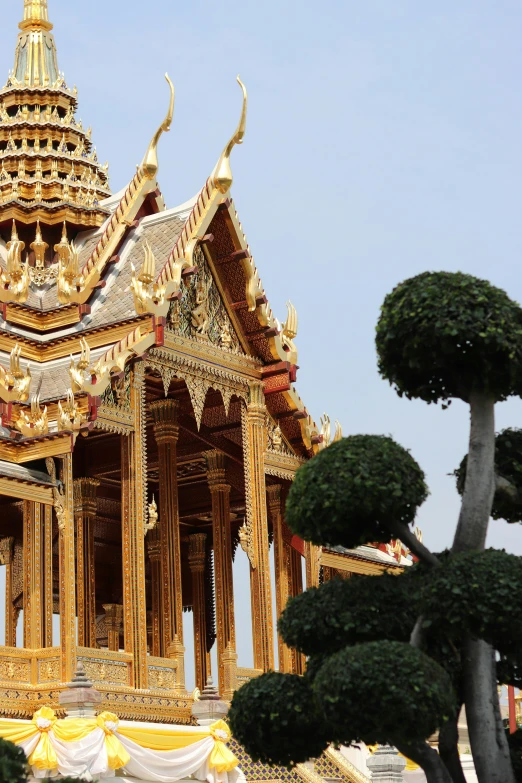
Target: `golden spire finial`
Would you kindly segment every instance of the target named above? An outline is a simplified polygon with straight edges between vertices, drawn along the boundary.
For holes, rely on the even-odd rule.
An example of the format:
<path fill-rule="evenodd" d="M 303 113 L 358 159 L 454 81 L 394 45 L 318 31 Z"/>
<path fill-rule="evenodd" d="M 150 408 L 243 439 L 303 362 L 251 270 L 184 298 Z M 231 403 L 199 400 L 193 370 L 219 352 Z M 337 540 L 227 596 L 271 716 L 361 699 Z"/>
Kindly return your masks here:
<path fill-rule="evenodd" d="M 230 163 L 230 157 L 233 147 L 237 144 L 242 144 L 246 129 L 246 125 L 248 96 L 246 88 L 238 74 L 237 81 L 243 93 L 243 102 L 240 120 L 237 129 L 222 153 L 213 173 L 214 184 L 222 193 L 226 193 L 232 185 L 233 179 Z"/>
<path fill-rule="evenodd" d="M 16 222 L 13 218 L 12 227 L 11 242 L 17 242 L 19 238 L 17 232 Z"/>
<path fill-rule="evenodd" d="M 20 29 L 25 30 L 29 28 L 38 28 L 47 30 L 51 30 L 53 26 L 49 21 L 48 14 L 47 0 L 24 0 L 24 19 L 19 25 Z"/>
<path fill-rule="evenodd" d="M 152 180 L 156 175 L 159 165 L 158 163 L 157 148 L 161 135 L 165 132 L 170 131 L 171 125 L 173 119 L 175 95 L 174 86 L 167 73 L 165 76 L 166 80 L 170 88 L 170 101 L 168 113 L 164 121 L 155 134 L 150 144 L 141 166 L 147 178 Z"/>

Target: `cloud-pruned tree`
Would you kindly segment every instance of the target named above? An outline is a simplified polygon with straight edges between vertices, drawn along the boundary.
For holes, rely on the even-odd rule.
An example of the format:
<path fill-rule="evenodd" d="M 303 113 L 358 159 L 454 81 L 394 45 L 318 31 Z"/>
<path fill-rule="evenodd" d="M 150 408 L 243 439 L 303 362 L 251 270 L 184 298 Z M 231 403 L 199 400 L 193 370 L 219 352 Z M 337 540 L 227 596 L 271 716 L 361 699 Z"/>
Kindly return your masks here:
<path fill-rule="evenodd" d="M 429 783 L 465 783 L 458 755 L 457 717 L 465 703 L 473 758 L 480 783 L 516 783 L 498 702 L 497 677 L 506 677 L 506 682 L 522 682 L 521 623 L 518 616 L 522 569 L 520 558 L 484 548 L 494 497 L 499 516 L 516 522 L 518 491 L 522 492 L 522 437 L 498 438 L 495 470 L 494 403 L 522 392 L 522 309 L 503 292 L 485 281 L 459 273 L 424 273 L 402 283 L 387 296 L 381 310 L 376 339 L 379 371 L 401 396 L 447 405 L 456 397 L 470 407 L 470 441 L 465 464 L 457 471 L 463 500 L 451 551 L 436 555 L 418 542 L 411 529 L 417 511 L 428 493 L 423 472 L 409 452 L 388 437 L 371 435 L 350 436 L 324 450 L 299 470 L 288 497 L 287 521 L 293 532 L 316 544 L 348 547 L 400 538 L 416 555 L 420 563 L 399 577 L 360 577 L 326 583 L 289 601 L 278 626 L 285 642 L 308 656 L 302 690 L 293 689 L 293 698 L 284 699 L 284 684 L 291 675 L 269 674 L 252 680 L 235 694 L 230 713 L 231 727 L 251 755 L 272 763 L 291 764 L 313 756 L 330 742 L 390 742 L 423 767 Z M 439 730 L 439 754 L 426 742 L 435 729 Z M 263 700 L 265 704 L 262 723 L 256 720 Z M 510 506 L 498 510 L 497 498 Z M 502 464 L 499 455 L 509 452 Z"/>

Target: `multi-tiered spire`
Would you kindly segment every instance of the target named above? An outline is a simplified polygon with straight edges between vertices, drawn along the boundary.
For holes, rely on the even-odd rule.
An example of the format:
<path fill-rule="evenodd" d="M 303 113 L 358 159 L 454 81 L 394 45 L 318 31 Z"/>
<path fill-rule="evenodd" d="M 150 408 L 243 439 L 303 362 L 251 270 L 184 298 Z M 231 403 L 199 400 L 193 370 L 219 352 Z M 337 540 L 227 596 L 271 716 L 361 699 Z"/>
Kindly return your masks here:
<path fill-rule="evenodd" d="M 83 128 L 82 122 L 76 119 L 77 91 L 69 88 L 58 68 L 56 48 L 46 0 L 24 0 L 24 13 L 16 48 L 14 69 L 0 93 L 0 224 L 13 219 L 26 223 L 41 221 L 43 226 L 66 222 L 79 227 L 100 226 L 108 214 L 99 203 L 110 194 L 107 167 L 100 165 L 91 141 L 91 131 Z"/>

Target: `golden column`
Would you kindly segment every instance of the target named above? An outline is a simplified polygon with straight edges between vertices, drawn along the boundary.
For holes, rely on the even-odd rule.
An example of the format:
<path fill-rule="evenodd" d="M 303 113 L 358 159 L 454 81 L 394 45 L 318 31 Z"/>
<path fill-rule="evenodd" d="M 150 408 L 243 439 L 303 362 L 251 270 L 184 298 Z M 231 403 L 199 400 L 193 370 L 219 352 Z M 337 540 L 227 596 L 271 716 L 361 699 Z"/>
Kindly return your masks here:
<path fill-rule="evenodd" d="M 242 407 L 243 427 L 243 447 L 244 451 L 248 539 L 249 556 L 251 567 L 251 594 L 254 652 L 254 667 L 265 672 L 274 669 L 274 650 L 270 571 L 265 475 L 266 429 L 266 408 L 262 383 L 252 382 L 250 386 L 249 405 Z"/>
<path fill-rule="evenodd" d="M 206 544 L 207 535 L 203 533 L 197 533 L 189 535 L 189 555 L 188 559 L 192 577 L 192 592 L 193 616 L 195 668 L 196 678 L 196 685 L 201 691 L 205 687 L 210 672 L 207 668 L 206 621 L 205 583 Z"/>
<path fill-rule="evenodd" d="M 131 370 L 130 385 L 130 406 L 133 413 L 133 432 L 121 438 L 122 508 L 123 577 L 125 651 L 133 655 L 133 669 L 132 686 L 137 689 L 146 689 L 148 680 L 146 611 L 145 574 L 145 505 L 146 469 L 145 386 L 143 362 L 136 362 Z"/>
<path fill-rule="evenodd" d="M 179 430 L 177 419 L 178 405 L 175 400 L 166 399 L 154 402 L 150 407 L 154 420 L 154 434 L 158 446 L 159 466 L 160 502 L 159 518 L 161 547 L 163 628 L 163 654 L 177 660 L 177 688 L 185 690 L 183 632 L 183 620 L 180 535 L 177 472 L 177 445 Z"/>
<path fill-rule="evenodd" d="M 35 649 L 41 649 L 44 645 L 44 583 L 43 560 L 43 508 L 41 504 L 33 501 L 25 501 L 23 508 L 23 546 L 24 556 L 23 581 L 24 611 L 23 615 L 24 625 L 24 648 Z"/>
<path fill-rule="evenodd" d="M 60 604 L 60 637 L 62 653 L 62 677 L 64 682 L 69 682 L 73 678 L 76 666 L 76 612 L 74 522 L 74 508 L 72 458 L 72 454 L 67 454 L 61 460 L 62 465 L 61 476 L 64 491 L 60 495 L 59 504 L 55 507 L 58 519 L 59 533 L 59 582 Z"/>
<path fill-rule="evenodd" d="M 152 629 L 152 634 L 151 655 L 158 657 L 161 655 L 161 631 L 162 627 L 161 618 L 161 543 L 158 528 L 149 532 L 147 538 L 147 549 L 151 566 L 151 581 L 152 603 L 151 611 Z"/>
<path fill-rule="evenodd" d="M 123 617 L 123 606 L 118 604 L 105 604 L 103 607 L 105 614 L 105 622 L 108 640 L 108 650 L 118 653 L 120 645 L 120 634 Z"/>
<path fill-rule="evenodd" d="M 16 647 L 16 635 L 15 630 L 16 626 L 15 617 L 15 611 L 12 594 L 13 590 L 13 555 L 14 537 L 7 537 L 0 540 L 0 564 L 6 566 L 5 605 L 5 646 L 10 647 Z"/>
<path fill-rule="evenodd" d="M 95 580 L 94 527 L 97 508 L 97 489 L 100 481 L 92 478 L 79 478 L 74 481 L 74 509 L 76 525 L 77 579 L 78 627 L 78 646 L 96 648 L 96 613 Z"/>
<path fill-rule="evenodd" d="M 216 450 L 203 453 L 207 466 L 207 478 L 211 494 L 212 506 L 216 615 L 218 658 L 218 688 L 223 699 L 230 700 L 237 685 L 237 662 L 235 629 L 230 520 L 230 486 L 226 480 L 226 458 L 224 454 Z"/>
<path fill-rule="evenodd" d="M 285 542 L 283 534 L 282 494 L 280 485 L 272 485 L 267 487 L 267 494 L 268 506 L 272 522 L 274 541 L 275 583 L 277 620 L 281 616 L 290 596 L 290 564 L 291 554 L 289 545 Z M 292 672 L 292 658 L 291 651 L 284 643 L 280 634 L 278 632 L 278 643 L 279 671 L 287 673 Z"/>
<path fill-rule="evenodd" d="M 44 520 L 44 626 L 44 647 L 48 648 L 53 646 L 53 613 L 54 591 L 53 550 L 53 511 L 52 506 L 46 505 L 43 506 Z"/>

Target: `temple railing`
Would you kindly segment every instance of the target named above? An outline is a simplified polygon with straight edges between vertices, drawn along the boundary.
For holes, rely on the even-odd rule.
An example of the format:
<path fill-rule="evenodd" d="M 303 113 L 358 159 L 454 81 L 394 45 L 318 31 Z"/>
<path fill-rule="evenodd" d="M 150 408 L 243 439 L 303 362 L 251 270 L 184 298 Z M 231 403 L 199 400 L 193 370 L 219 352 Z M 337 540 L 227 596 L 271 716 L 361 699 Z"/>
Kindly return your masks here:
<path fill-rule="evenodd" d="M 237 686 L 238 688 L 253 679 L 263 674 L 263 671 L 256 669 L 243 667 L 237 667 Z"/>
<path fill-rule="evenodd" d="M 107 650 L 77 647 L 77 660 L 82 662 L 88 677 L 94 685 L 107 687 L 108 686 L 130 686 L 131 682 L 131 669 L 133 661 L 133 655 L 123 652 L 115 652 Z"/>

